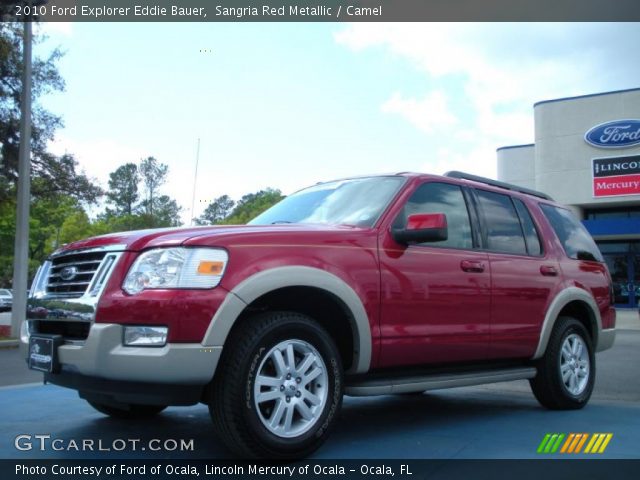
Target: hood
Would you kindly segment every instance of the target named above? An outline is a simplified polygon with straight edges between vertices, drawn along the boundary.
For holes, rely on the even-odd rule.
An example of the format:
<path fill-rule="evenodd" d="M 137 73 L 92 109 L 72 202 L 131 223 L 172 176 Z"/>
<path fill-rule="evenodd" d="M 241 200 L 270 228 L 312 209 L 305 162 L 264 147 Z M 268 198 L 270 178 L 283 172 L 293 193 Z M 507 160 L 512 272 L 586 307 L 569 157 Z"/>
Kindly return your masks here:
<path fill-rule="evenodd" d="M 119 246 L 122 250 L 133 251 L 138 251 L 149 248 L 177 246 L 185 244 L 194 246 L 218 244 L 222 246 L 240 237 L 244 238 L 261 236 L 289 236 L 303 233 L 322 232 L 347 232 L 361 229 L 356 227 L 312 224 L 281 224 L 277 225 L 230 225 L 195 227 L 185 227 L 141 230 L 109 234 L 81 240 L 67 244 L 56 251 L 56 253 L 73 250 L 111 246 Z"/>

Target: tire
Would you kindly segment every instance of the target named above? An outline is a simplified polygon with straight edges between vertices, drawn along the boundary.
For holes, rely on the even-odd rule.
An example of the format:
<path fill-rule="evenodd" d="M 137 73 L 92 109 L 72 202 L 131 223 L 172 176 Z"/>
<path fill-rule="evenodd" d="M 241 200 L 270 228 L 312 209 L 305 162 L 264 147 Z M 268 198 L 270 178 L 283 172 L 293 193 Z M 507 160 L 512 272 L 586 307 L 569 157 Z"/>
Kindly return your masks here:
<path fill-rule="evenodd" d="M 120 408 L 110 405 L 89 401 L 88 402 L 95 410 L 108 416 L 120 419 L 137 419 L 150 418 L 155 416 L 167 408 L 166 406 L 156 405 L 140 405 L 136 404 L 128 405 L 127 408 Z"/>
<path fill-rule="evenodd" d="M 557 410 L 579 409 L 584 407 L 589 401 L 594 387 L 596 371 L 595 358 L 591 338 L 584 326 L 577 320 L 571 317 L 559 317 L 552 331 L 545 354 L 537 363 L 538 375 L 530 380 L 530 385 L 535 396 L 541 405 L 547 408 Z"/>
<path fill-rule="evenodd" d="M 226 342 L 220 363 L 211 386 L 209 409 L 216 432 L 221 440 L 235 453 L 244 458 L 293 459 L 305 457 L 317 449 L 327 437 L 335 422 L 342 403 L 343 391 L 343 372 L 340 356 L 333 340 L 322 327 L 308 316 L 292 312 L 267 312 L 247 319 L 232 332 Z M 294 360 L 289 360 L 292 351 Z"/>

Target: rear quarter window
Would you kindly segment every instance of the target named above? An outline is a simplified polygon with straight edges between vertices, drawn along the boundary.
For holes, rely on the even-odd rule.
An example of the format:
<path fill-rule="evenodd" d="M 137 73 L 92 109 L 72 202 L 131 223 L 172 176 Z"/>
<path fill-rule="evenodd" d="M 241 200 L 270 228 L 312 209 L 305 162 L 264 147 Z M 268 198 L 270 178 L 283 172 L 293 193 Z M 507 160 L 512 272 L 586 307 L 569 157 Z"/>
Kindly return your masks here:
<path fill-rule="evenodd" d="M 562 245 L 568 257 L 574 259 L 603 261 L 603 257 L 593 239 L 585 228 L 575 217 L 570 210 L 547 204 L 540 204 L 543 213 L 551 225 Z"/>

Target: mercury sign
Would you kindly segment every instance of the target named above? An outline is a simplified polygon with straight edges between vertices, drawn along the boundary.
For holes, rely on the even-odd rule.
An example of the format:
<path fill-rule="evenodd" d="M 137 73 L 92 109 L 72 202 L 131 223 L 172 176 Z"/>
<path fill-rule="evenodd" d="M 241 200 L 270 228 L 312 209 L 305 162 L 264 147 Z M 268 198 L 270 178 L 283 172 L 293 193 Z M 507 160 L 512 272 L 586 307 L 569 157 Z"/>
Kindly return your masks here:
<path fill-rule="evenodd" d="M 640 156 L 628 156 L 626 157 L 616 157 L 593 159 L 592 162 L 593 186 L 593 193 L 594 197 L 602 197 L 628 195 L 640 195 Z"/>
<path fill-rule="evenodd" d="M 640 145 L 640 120 L 636 119 L 628 119 L 626 120 L 617 120 L 601 124 L 593 127 L 585 135 L 585 141 L 591 145 L 600 148 L 623 148 L 636 145 Z"/>

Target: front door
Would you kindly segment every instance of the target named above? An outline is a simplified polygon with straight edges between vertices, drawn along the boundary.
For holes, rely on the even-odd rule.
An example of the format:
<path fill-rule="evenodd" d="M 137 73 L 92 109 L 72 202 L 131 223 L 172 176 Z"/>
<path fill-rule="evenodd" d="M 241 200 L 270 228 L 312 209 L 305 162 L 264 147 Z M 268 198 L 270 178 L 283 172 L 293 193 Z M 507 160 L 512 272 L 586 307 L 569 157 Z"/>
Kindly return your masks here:
<path fill-rule="evenodd" d="M 448 240 L 420 244 L 400 245 L 394 241 L 389 230 L 383 233 L 380 250 L 381 272 L 381 342 L 379 366 L 383 367 L 483 360 L 487 358 L 490 330 L 490 268 L 487 253 L 475 250 L 470 218 L 462 188 L 457 185 L 440 182 L 430 182 L 419 185 L 396 217 L 393 228 L 405 227 L 407 215 L 421 213 L 445 213 L 448 224 Z"/>

